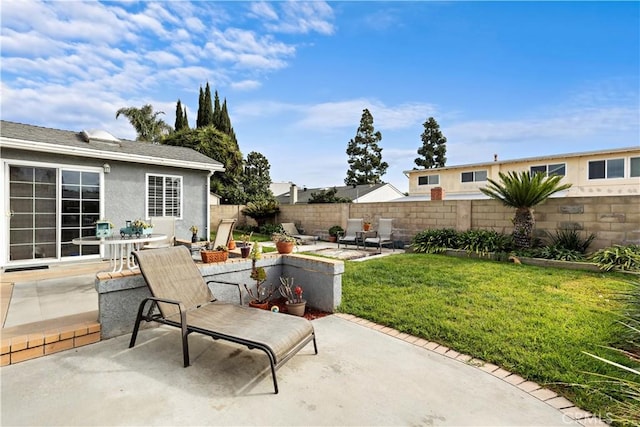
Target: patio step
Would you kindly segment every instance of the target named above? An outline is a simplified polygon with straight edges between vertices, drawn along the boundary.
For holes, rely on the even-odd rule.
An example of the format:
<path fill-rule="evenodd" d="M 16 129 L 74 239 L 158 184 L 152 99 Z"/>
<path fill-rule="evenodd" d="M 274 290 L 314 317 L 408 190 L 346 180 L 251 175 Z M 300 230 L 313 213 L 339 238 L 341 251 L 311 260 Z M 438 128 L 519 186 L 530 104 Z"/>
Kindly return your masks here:
<path fill-rule="evenodd" d="M 98 310 L 70 315 L 53 319 L 49 319 L 2 329 L 1 333 L 0 354 L 0 366 L 9 365 L 97 342 L 101 340 L 101 327 L 98 321 Z"/>

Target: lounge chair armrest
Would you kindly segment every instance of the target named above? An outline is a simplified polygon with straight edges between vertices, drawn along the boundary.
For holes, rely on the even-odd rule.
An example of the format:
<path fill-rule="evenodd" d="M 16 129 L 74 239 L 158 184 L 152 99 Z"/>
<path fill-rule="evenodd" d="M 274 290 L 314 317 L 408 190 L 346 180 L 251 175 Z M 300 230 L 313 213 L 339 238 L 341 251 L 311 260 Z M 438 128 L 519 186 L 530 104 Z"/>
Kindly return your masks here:
<path fill-rule="evenodd" d="M 239 304 L 242 305 L 242 293 L 241 288 L 239 283 L 234 282 L 230 282 L 214 279 L 216 280 L 212 280 L 206 281 L 207 285 L 215 283 L 218 283 L 227 285 L 236 286 L 238 290 L 239 298 Z"/>

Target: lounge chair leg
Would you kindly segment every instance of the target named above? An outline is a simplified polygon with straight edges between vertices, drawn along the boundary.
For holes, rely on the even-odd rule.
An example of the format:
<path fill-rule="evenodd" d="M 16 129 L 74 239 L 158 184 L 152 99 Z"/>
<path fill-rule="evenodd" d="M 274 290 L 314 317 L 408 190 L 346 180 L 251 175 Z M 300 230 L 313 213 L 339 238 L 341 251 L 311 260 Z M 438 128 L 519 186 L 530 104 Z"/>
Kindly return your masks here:
<path fill-rule="evenodd" d="M 182 336 L 183 358 L 184 368 L 190 366 L 189 350 L 188 345 L 188 335 L 189 333 L 187 329 L 186 322 L 186 313 L 181 311 L 181 332 Z"/>
<path fill-rule="evenodd" d="M 272 359 L 270 357 L 270 365 L 273 381 L 274 388 L 275 394 L 278 394 L 279 393 L 276 376 L 274 363 Z"/>
<path fill-rule="evenodd" d="M 144 309 L 145 305 L 148 300 L 146 299 L 140 303 L 138 311 L 134 328 L 132 334 L 130 342 L 129 347 L 130 348 L 134 347 L 136 341 L 140 323 L 141 323 Z"/>

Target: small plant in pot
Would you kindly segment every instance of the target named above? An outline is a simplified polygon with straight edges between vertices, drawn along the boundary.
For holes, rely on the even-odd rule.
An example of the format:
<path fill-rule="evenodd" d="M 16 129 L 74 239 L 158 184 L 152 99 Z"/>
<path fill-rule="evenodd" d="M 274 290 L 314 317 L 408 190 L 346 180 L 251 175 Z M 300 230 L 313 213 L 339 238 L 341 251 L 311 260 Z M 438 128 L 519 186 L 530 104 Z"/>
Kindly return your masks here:
<path fill-rule="evenodd" d="M 249 233 L 251 234 L 242 234 L 241 237 L 241 242 L 237 243 L 237 247 L 239 247 L 241 251 L 241 254 L 242 258 L 247 258 L 249 255 L 251 249 L 251 245 L 250 242 L 253 232 Z"/>
<path fill-rule="evenodd" d="M 286 303 L 287 311 L 292 314 L 298 316 L 303 316 L 305 312 L 306 302 L 302 297 L 303 293 L 303 289 L 299 286 L 294 286 L 294 277 L 280 277 L 281 286 L 278 289 L 281 295 L 287 300 Z"/>
<path fill-rule="evenodd" d="M 342 235 L 344 233 L 344 229 L 339 225 L 335 225 L 331 227 L 330 227 L 328 231 L 329 233 L 329 241 L 335 243 L 337 240 L 338 236 Z"/>
<path fill-rule="evenodd" d="M 261 258 L 261 254 L 259 244 L 256 243 L 253 247 L 250 254 L 252 261 L 252 270 L 250 275 L 251 279 L 256 280 L 256 285 L 255 290 L 249 288 L 245 283 L 244 286 L 251 299 L 249 303 L 250 306 L 267 310 L 269 309 L 269 301 L 275 290 L 272 286 L 264 285 L 267 277 L 265 269 L 262 267 L 256 267 L 256 261 Z"/>
<path fill-rule="evenodd" d="M 283 232 L 279 233 L 272 233 L 272 241 L 275 242 L 278 253 L 283 254 L 288 254 L 292 252 L 294 247 L 297 242 L 295 238 Z"/>

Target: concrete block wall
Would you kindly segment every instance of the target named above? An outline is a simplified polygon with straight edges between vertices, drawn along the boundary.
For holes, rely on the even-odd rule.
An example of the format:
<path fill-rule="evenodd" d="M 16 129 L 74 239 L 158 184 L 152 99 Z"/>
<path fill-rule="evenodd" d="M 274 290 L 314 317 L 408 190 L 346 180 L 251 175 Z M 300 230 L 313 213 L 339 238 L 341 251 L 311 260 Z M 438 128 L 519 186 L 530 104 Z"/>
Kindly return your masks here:
<path fill-rule="evenodd" d="M 328 236 L 328 228 L 335 224 L 345 227 L 348 218 L 363 218 L 372 223 L 375 230 L 378 218 L 394 218 L 394 238 L 408 244 L 416 233 L 429 228 L 452 228 L 462 231 L 470 229 L 487 229 L 507 233 L 512 231 L 514 210 L 495 200 L 482 199 L 478 200 L 457 200 L 371 203 L 284 205 L 280 206 L 281 211 L 275 218 L 276 223 L 283 222 L 293 222 L 303 227 L 306 234 L 312 234 L 324 239 Z M 627 195 L 625 196 L 614 196 L 551 198 L 535 208 L 536 227 L 534 231 L 536 235 L 543 235 L 546 231 L 553 233 L 558 229 L 573 227 L 583 230 L 587 234 L 596 233 L 597 237 L 590 247 L 591 251 L 617 244 L 635 243 L 640 245 L 640 195 Z M 216 218 L 239 210 L 234 206 L 220 206 L 216 213 L 218 206 L 211 206 L 212 218 L 215 212 Z"/>
<path fill-rule="evenodd" d="M 257 263 L 257 267 L 264 267 L 267 274 L 267 285 L 279 286 L 279 276 L 292 276 L 304 288 L 304 296 L 309 306 L 327 312 L 334 312 L 341 302 L 341 277 L 344 271 L 344 262 L 296 254 L 285 255 L 265 254 Z M 95 286 L 98 293 L 99 307 L 98 319 L 101 327 L 102 340 L 132 332 L 140 302 L 151 295 L 142 275 L 138 272 L 127 272 L 125 273 L 102 273 L 97 276 Z M 252 265 L 250 259 L 232 258 L 224 263 L 198 264 L 205 281 L 216 280 L 245 284 L 253 289 L 255 284 L 250 275 Z M 238 304 L 238 292 L 237 287 L 221 284 L 209 284 L 210 288 L 217 300 Z M 243 302 L 246 306 L 249 298 L 243 286 L 242 289 Z M 274 294 L 274 298 L 280 295 Z"/>

